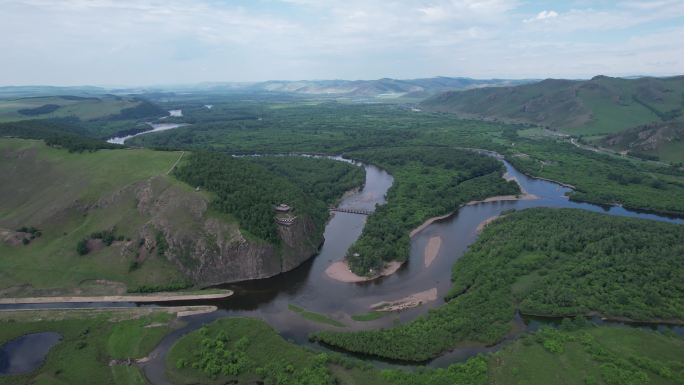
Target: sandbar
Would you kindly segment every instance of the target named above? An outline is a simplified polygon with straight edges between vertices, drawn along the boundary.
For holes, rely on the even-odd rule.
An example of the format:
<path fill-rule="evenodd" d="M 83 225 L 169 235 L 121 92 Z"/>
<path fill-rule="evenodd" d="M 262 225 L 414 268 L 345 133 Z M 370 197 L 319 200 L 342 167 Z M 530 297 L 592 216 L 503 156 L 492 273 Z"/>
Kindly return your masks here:
<path fill-rule="evenodd" d="M 439 236 L 432 236 L 428 241 L 425 248 L 424 253 L 424 263 L 425 267 L 429 267 L 437 256 L 440 250 L 442 242 L 442 238 Z"/>
<path fill-rule="evenodd" d="M 392 312 L 400 311 L 419 306 L 425 303 L 435 301 L 437 298 L 437 288 L 433 288 L 428 290 L 416 293 L 401 299 L 392 301 L 384 301 L 371 305 L 371 309 L 375 311 Z"/>
<path fill-rule="evenodd" d="M 357 275 L 351 271 L 347 262 L 343 260 L 331 264 L 325 271 L 328 277 L 341 282 L 349 283 L 364 282 L 376 279 L 384 276 L 388 276 L 396 272 L 401 267 L 402 263 L 397 261 L 393 261 L 386 264 L 385 268 L 377 274 L 366 277 Z"/>

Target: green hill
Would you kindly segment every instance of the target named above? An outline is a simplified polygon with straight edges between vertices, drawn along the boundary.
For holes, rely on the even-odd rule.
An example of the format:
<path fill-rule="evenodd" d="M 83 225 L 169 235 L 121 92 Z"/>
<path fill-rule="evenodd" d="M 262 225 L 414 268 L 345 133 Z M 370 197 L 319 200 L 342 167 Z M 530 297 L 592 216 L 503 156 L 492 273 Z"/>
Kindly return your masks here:
<path fill-rule="evenodd" d="M 684 103 L 684 76 L 665 78 L 649 78 L 627 79 L 599 76 L 583 81 L 549 79 L 537 83 L 508 87 L 483 88 L 464 91 L 453 91 L 440 94 L 423 102 L 423 108 L 435 111 L 455 113 L 462 116 L 532 123 L 573 134 L 590 135 L 604 135 L 620 131 L 643 124 L 666 121 L 682 120 L 682 110 Z"/>
<path fill-rule="evenodd" d="M 38 140 L 0 139 L 0 175 L 4 176 L 0 189 L 0 296 L 119 293 L 134 290 L 163 290 L 191 285 L 199 286 L 271 276 L 296 267 L 315 253 L 321 241 L 329 197 L 309 196 L 296 184 L 251 160 L 231 160 L 221 165 L 222 175 L 239 176 L 235 179 L 215 181 L 223 188 L 236 186 L 238 193 L 228 196 L 179 181 L 170 170 L 177 164 L 192 164 L 194 170 L 206 170 L 193 154 L 139 149 L 123 149 L 76 153 L 46 145 Z M 307 174 L 304 182 L 322 184 L 338 198 L 346 190 L 363 182 L 363 169 L 335 161 L 304 160 L 283 163 L 290 173 Z M 303 202 L 294 207 L 297 219 L 292 226 L 274 226 L 272 206 L 278 191 L 286 192 L 290 203 Z M 256 207 L 266 207 L 260 219 L 250 218 L 238 203 L 247 200 Z M 244 186 L 262 191 L 273 191 L 273 195 L 245 194 Z M 233 205 L 223 205 L 225 198 Z"/>
<path fill-rule="evenodd" d="M 654 157 L 664 161 L 677 162 L 684 162 L 684 122 L 679 121 L 648 124 L 640 126 L 607 136 L 600 141 L 601 145 L 620 151 L 626 151 L 631 155 L 648 159 Z"/>
<path fill-rule="evenodd" d="M 34 97 L 15 99 L 0 100 L 0 122 L 34 119 L 39 119 L 74 117 L 86 121 L 107 118 L 126 118 L 157 117 L 167 115 L 165 111 L 140 98 L 134 97 L 124 97 L 108 95 L 96 97 L 64 96 Z"/>

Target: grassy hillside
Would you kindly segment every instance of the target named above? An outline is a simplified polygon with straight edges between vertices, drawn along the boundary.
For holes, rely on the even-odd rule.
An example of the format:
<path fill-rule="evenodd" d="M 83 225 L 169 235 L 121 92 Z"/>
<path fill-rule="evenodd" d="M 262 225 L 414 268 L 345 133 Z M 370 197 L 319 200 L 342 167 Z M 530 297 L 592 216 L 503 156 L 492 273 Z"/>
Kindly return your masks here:
<path fill-rule="evenodd" d="M 605 146 L 618 151 L 626 151 L 631 155 L 639 157 L 658 159 L 675 163 L 684 162 L 684 122 L 664 122 L 640 126 L 614 134 L 607 136 L 600 141 L 601 145 Z"/>
<path fill-rule="evenodd" d="M 125 285 L 160 284 L 181 280 L 181 275 L 163 258 L 152 255 L 137 270 L 129 272 L 131 258 L 123 252 L 130 242 L 139 242 L 139 228 L 149 220 L 136 209 L 136 195 L 131 186 L 153 177 L 159 177 L 167 184 L 179 183 L 164 175 L 179 158 L 180 153 L 143 150 L 103 150 L 91 153 L 75 154 L 59 149 L 47 147 L 40 141 L 12 139 L 1 139 L 0 144 L 0 174 L 5 182 L 0 185 L 0 226 L 4 240 L 0 242 L 0 281 L 6 295 L 32 289 L 49 292 L 59 288 L 88 287 L 96 278 L 120 282 Z M 96 250 L 85 256 L 79 256 L 75 249 L 78 242 L 93 233 L 115 228 L 114 235 L 124 237 L 107 248 L 99 244 L 93 245 Z M 36 227 L 41 234 L 26 245 L 16 242 L 23 240 L 28 235 L 15 231 L 23 227 Z M 119 284 L 108 289 L 121 289 Z M 19 286 L 29 284 L 29 288 Z"/>
<path fill-rule="evenodd" d="M 684 226 L 597 214 L 579 210 L 527 209 L 507 216 L 490 224 L 480 237 L 454 265 L 452 277 L 453 285 L 448 295 L 446 304 L 411 322 L 387 329 L 352 332 L 321 332 L 315 337 L 328 344 L 351 351 L 395 359 L 418 361 L 430 359 L 455 346 L 472 342 L 494 344 L 511 331 L 516 310 L 526 313 L 544 316 L 564 316 L 585 315 L 594 312 L 610 317 L 624 317 L 639 320 L 684 320 L 683 290 L 678 278 L 683 274 Z"/>
<path fill-rule="evenodd" d="M 55 96 L 48 97 L 35 97 L 16 99 L 0 100 L 0 122 L 42 118 L 75 117 L 84 120 L 92 120 L 117 115 L 124 110 L 136 107 L 142 103 L 140 99 L 128 97 L 107 96 L 97 97 Z"/>
<path fill-rule="evenodd" d="M 64 149 L 46 146 L 41 140 L 0 139 L 0 173 L 7 181 L 0 188 L 0 296 L 44 295 L 75 292 L 109 293 L 127 291 L 153 291 L 177 289 L 192 284 L 205 286 L 225 282 L 268 277 L 294 268 L 314 254 L 321 242 L 328 209 L 346 191 L 363 183 L 363 169 L 345 163 L 321 159 L 237 159 L 221 154 L 194 154 L 136 149 L 102 150 L 85 153 L 71 153 Z M 292 205 L 297 219 L 291 226 L 276 225 L 273 206 L 283 201 Z M 177 172 L 169 172 L 178 163 Z M 321 188 L 311 192 L 312 185 Z"/>
<path fill-rule="evenodd" d="M 450 112 L 467 116 L 527 122 L 541 125 L 573 134 L 584 135 L 604 135 L 624 130 L 638 125 L 664 121 L 681 120 L 684 103 L 684 77 L 626 79 L 598 76 L 590 80 L 578 81 L 549 79 L 536 83 L 510 87 L 486 88 L 455 92 L 447 92 L 428 99 L 421 104 L 426 108 L 437 111 Z"/>

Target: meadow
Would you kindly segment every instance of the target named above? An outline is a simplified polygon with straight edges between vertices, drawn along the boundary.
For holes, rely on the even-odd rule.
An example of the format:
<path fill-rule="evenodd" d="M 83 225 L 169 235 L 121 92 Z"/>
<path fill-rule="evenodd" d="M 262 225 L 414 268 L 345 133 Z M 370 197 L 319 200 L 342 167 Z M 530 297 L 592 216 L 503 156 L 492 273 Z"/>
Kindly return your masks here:
<path fill-rule="evenodd" d="M 40 229 L 42 235 L 26 245 L 14 245 L 0 241 L 0 274 L 2 285 L 8 295 L 21 294 L 15 290 L 27 284 L 34 289 L 55 295 L 65 289 L 80 286 L 87 291 L 89 283 L 97 279 L 121 282 L 133 288 L 143 284 L 151 285 L 184 280 L 179 272 L 164 258 L 149 258 L 138 270 L 130 271 L 130 259 L 120 254 L 126 240 L 138 240 L 137 229 L 147 221 L 137 210 L 135 193 L 128 187 L 152 177 L 160 177 L 164 183 L 176 184 L 166 173 L 179 157 L 181 153 L 146 150 L 101 150 L 96 152 L 79 154 L 48 147 L 40 141 L 12 139 L 0 139 L 0 152 L 4 160 L 0 165 L 0 170 L 6 181 L 0 188 L 0 225 L 6 232 L 32 226 Z M 78 242 L 94 233 L 115 228 L 115 234 L 125 239 L 84 256 L 79 256 L 76 249 Z"/>

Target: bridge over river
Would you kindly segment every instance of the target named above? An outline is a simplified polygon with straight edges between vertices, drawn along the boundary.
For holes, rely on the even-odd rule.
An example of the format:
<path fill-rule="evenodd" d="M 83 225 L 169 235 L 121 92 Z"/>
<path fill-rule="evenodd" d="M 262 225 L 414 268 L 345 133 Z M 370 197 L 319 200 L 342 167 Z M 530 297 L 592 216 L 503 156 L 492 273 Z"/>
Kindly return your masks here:
<path fill-rule="evenodd" d="M 352 208 L 348 208 L 330 207 L 330 211 L 339 212 L 351 213 L 355 214 L 368 215 L 372 214 L 374 212 L 371 210 Z"/>

